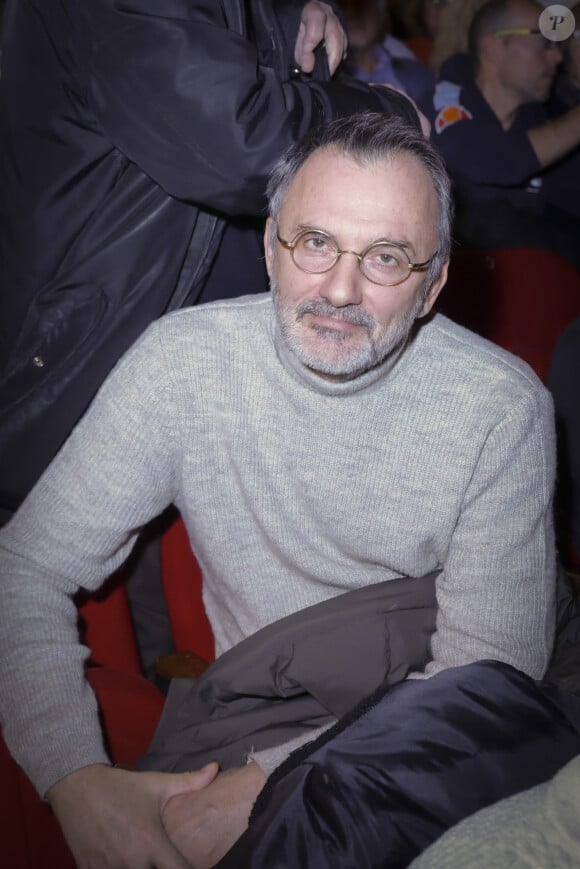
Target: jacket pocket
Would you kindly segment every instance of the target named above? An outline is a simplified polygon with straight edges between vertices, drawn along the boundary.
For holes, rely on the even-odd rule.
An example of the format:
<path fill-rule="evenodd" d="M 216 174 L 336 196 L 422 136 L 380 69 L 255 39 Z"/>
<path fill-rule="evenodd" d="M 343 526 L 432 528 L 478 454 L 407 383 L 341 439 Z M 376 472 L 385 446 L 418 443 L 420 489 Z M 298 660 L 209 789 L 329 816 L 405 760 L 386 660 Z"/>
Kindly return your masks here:
<path fill-rule="evenodd" d="M 30 308 L 20 333 L 17 345 L 9 359 L 5 374 L 0 384 L 0 404 L 3 416 L 25 405 L 40 390 L 47 390 L 53 400 L 74 376 L 93 346 L 99 342 L 99 328 L 109 307 L 108 298 L 98 285 L 84 282 L 70 282 L 56 287 L 51 283 L 41 291 Z"/>

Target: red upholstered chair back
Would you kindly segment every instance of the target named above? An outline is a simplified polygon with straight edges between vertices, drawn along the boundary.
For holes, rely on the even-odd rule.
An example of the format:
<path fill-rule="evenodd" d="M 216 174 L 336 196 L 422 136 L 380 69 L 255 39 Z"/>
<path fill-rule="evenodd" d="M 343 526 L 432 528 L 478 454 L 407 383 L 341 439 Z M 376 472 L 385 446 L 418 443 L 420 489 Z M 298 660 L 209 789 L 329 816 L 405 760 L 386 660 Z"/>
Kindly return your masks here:
<path fill-rule="evenodd" d="M 452 256 L 449 279 L 438 300 L 438 310 L 528 362 L 542 380 L 546 382 L 548 366 L 557 340 L 567 325 L 580 315 L 580 271 L 565 259 L 551 252 L 538 249 L 519 248 L 490 250 L 459 249 Z"/>
<path fill-rule="evenodd" d="M 214 660 L 215 654 L 213 633 L 206 615 L 202 597 L 202 574 L 191 548 L 183 521 L 179 517 L 165 532 L 161 539 L 161 561 L 162 579 L 175 649 L 192 651 L 209 661 Z M 132 624 L 122 570 L 118 571 L 105 585 L 98 594 L 88 597 L 83 595 L 78 598 L 81 631 L 85 643 L 91 650 L 91 664 L 138 674 L 142 672 Z"/>
<path fill-rule="evenodd" d="M 41 800 L 29 780 L 19 768 L 7 750 L 0 731 L 0 852 L 0 866 L 4 869 L 75 869 L 74 861 L 58 825 L 47 803 Z M 100 705 L 104 729 L 113 761 L 131 765 L 147 750 L 162 712 L 164 697 L 160 691 L 143 677 L 123 670 L 98 666 L 89 669 L 89 679 Z"/>
<path fill-rule="evenodd" d="M 161 543 L 161 560 L 163 583 L 175 649 L 192 651 L 208 661 L 214 661 L 215 649 L 213 634 L 205 610 L 202 598 L 202 576 L 200 568 L 193 554 L 183 521 L 179 518 L 163 535 Z"/>
<path fill-rule="evenodd" d="M 408 48 L 415 54 L 419 61 L 427 67 L 430 66 L 431 59 L 433 52 L 434 43 L 432 38 L 425 36 L 415 36 L 404 39 L 403 41 Z"/>
<path fill-rule="evenodd" d="M 95 596 L 79 595 L 77 601 L 79 612 L 79 628 L 85 644 L 91 649 L 91 665 L 117 669 L 136 674 L 143 674 L 136 643 L 122 571 L 118 571 Z"/>

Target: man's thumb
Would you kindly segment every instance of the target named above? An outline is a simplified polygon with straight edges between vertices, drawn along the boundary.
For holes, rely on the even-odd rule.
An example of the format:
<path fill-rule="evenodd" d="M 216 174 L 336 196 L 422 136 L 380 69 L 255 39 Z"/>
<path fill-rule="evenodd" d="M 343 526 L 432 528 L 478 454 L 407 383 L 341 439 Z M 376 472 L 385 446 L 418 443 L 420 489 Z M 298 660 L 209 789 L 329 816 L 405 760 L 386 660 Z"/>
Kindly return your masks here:
<path fill-rule="evenodd" d="M 176 774 L 176 781 L 177 787 L 174 793 L 203 789 L 213 782 L 219 772 L 219 766 L 217 762 L 213 761 L 194 771 Z"/>

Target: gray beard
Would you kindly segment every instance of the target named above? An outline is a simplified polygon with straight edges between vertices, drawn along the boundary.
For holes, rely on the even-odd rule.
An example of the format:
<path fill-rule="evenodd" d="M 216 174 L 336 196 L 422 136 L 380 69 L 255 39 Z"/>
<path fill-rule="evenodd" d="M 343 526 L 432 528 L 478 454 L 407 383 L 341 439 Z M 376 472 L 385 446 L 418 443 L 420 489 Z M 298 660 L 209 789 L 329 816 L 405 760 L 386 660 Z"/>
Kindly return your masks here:
<path fill-rule="evenodd" d="M 423 304 L 423 293 L 413 307 L 401 320 L 385 327 L 373 338 L 376 323 L 372 315 L 354 305 L 337 308 L 325 300 L 311 300 L 300 303 L 295 310 L 282 304 L 276 281 L 271 279 L 271 288 L 278 326 L 283 339 L 294 355 L 306 366 L 319 374 L 343 380 L 352 379 L 382 363 L 392 353 L 400 349 L 407 339 Z M 301 343 L 300 322 L 307 313 L 331 316 L 362 327 L 367 331 L 368 340 L 364 345 L 350 350 L 345 345 L 343 353 L 329 359 L 324 357 L 324 352 L 317 352 L 307 348 Z M 347 342 L 351 337 L 348 333 L 325 327 L 313 327 L 327 346 L 334 349 Z"/>

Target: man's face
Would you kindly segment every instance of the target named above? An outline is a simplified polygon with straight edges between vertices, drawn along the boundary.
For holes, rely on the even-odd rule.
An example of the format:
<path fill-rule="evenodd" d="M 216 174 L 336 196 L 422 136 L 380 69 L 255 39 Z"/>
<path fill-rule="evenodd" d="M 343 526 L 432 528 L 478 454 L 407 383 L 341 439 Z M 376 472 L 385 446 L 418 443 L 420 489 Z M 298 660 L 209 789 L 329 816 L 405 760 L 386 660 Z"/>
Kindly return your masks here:
<path fill-rule="evenodd" d="M 380 42 L 388 28 L 388 20 L 386 11 L 380 10 L 377 0 L 366 0 L 366 2 L 342 3 L 346 21 L 349 46 L 351 50 L 357 50 L 366 49 Z"/>
<path fill-rule="evenodd" d="M 433 0 L 424 0 L 420 5 L 421 11 L 421 20 L 428 35 L 431 39 L 435 39 L 438 34 L 440 23 L 440 16 L 446 4 L 445 0 L 438 0 L 438 3 Z"/>
<path fill-rule="evenodd" d="M 386 287 L 372 283 L 361 273 L 357 258 L 349 253 L 343 254 L 331 270 L 322 274 L 305 274 L 294 263 L 290 252 L 273 239 L 269 220 L 265 235 L 266 259 L 279 327 L 288 346 L 303 363 L 324 376 L 340 379 L 349 379 L 376 365 L 404 342 L 415 319 L 428 313 L 446 279 L 446 266 L 424 295 L 425 272 L 413 272 L 399 285 Z M 403 244 L 412 262 L 423 262 L 431 258 L 438 248 L 438 206 L 431 180 L 417 159 L 407 154 L 365 168 L 330 148 L 315 151 L 300 169 L 290 186 L 280 213 L 278 231 L 281 238 L 290 241 L 304 228 L 321 230 L 335 238 L 340 249 L 361 252 L 376 240 L 388 240 Z"/>
<path fill-rule="evenodd" d="M 494 60 L 499 80 L 504 89 L 514 97 L 518 105 L 536 101 L 543 102 L 548 98 L 562 55 L 558 43 L 547 41 L 540 33 L 535 34 L 515 35 L 498 38 Z M 513 5 L 509 22 L 505 26 L 509 28 L 539 29 L 539 18 L 544 7 L 527 0 L 518 0 Z"/>

